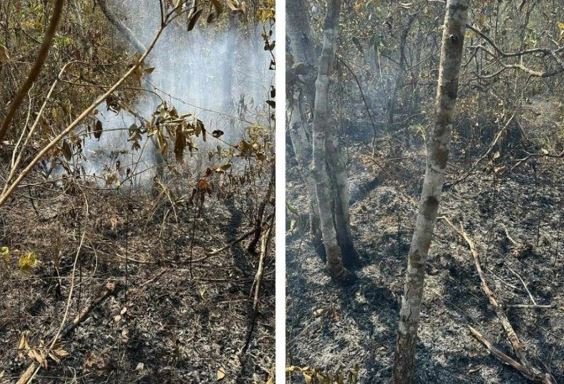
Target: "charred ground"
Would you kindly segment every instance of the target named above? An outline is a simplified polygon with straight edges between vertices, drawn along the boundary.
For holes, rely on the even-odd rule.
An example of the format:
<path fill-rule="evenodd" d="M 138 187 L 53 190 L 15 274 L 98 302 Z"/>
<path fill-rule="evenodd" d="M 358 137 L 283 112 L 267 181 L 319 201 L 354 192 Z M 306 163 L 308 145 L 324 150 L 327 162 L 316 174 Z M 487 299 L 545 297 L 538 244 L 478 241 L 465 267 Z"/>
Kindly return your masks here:
<path fill-rule="evenodd" d="M 359 368 L 360 383 L 386 383 L 391 375 L 396 331 L 408 252 L 425 165 L 424 145 L 414 126 L 392 137 L 393 144 L 383 144 L 373 157 L 367 144 L 371 138 L 371 129 L 349 127 L 342 133 L 348 155 L 351 196 L 351 219 L 363 265 L 355 271 L 359 280 L 350 288 L 339 287 L 327 276 L 322 262 L 313 250 L 308 237 L 298 231 L 288 234 L 287 272 L 288 278 L 287 321 L 288 365 L 313 369 L 334 375 L 340 371 L 345 374 Z M 564 300 L 562 258 L 564 247 L 562 236 L 562 180 L 564 176 L 562 157 L 543 156 L 539 147 L 533 148 L 529 139 L 545 137 L 558 147 L 560 119 L 550 101 L 524 112 L 520 124 L 511 124 L 492 150 L 487 150 L 501 128 L 482 119 L 482 135 L 474 138 L 466 135 L 477 122 L 459 116 L 451 156 L 447 185 L 463 178 L 478 160 L 487 153 L 467 178 L 446 189 L 439 214 L 463 229 L 476 245 L 489 284 L 502 304 L 511 323 L 526 347 L 527 355 L 533 364 L 552 373 L 559 383 L 564 377 Z M 427 276 L 417 355 L 417 383 L 527 383 L 527 379 L 495 358 L 470 334 L 468 326 L 476 328 L 492 343 L 510 356 L 514 354 L 496 315 L 480 287 L 480 282 L 467 242 L 440 218 L 426 269 Z M 307 207 L 300 185 L 298 170 L 289 166 L 288 202 L 300 210 Z M 551 305 L 547 308 L 515 307 L 511 305 L 532 304 L 523 281 L 538 305 Z M 303 383 L 303 374 L 293 373 L 288 382 Z M 524 150 L 542 155 L 528 156 Z"/>
<path fill-rule="evenodd" d="M 35 359 L 31 357 L 30 349 L 42 353 L 62 324 L 70 288 L 74 291 L 57 348 L 62 349 L 58 363 L 49 357 L 45 358 L 48 367 L 38 371 L 35 381 L 41 383 L 81 382 L 194 383 L 215 381 L 222 374 L 226 382 L 251 383 L 268 381 L 274 362 L 274 241 L 269 243 L 259 295 L 258 312 L 254 315 L 252 294 L 261 250 L 259 243 L 254 254 L 246 249 L 252 236 L 242 241 L 236 240 L 253 229 L 257 213 L 256 200 L 251 199 L 251 190 L 220 199 L 207 198 L 202 207 L 188 202 L 191 190 L 179 188 L 169 194 L 152 194 L 147 191 L 101 191 L 83 186 L 64 192 L 52 184 L 35 179 L 0 210 L 0 232 L 2 243 L 10 248 L 10 256 L 2 262 L 0 318 L 0 382 L 15 382 Z M 77 315 L 109 290 L 111 294 L 92 307 L 89 314 L 69 333 L 66 328 Z M 27 271 L 18 266 L 18 258 L 32 250 L 41 263 Z M 257 174 L 256 185 L 268 182 L 268 174 Z M 213 255 L 206 253 L 228 245 L 226 249 Z M 274 208 L 268 203 L 265 218 Z"/>

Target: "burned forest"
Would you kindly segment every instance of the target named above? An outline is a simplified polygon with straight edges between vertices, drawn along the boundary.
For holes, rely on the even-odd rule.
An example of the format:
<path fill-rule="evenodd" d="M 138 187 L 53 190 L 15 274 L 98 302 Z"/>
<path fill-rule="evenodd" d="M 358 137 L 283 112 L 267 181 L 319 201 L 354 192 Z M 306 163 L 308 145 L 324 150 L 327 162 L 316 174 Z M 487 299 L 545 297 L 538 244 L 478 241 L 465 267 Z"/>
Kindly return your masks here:
<path fill-rule="evenodd" d="M 558 383 L 564 381 L 564 242 L 562 238 L 564 157 L 564 9 L 562 1 L 474 1 L 456 0 L 419 2 L 315 0 L 307 1 L 287 0 L 286 111 L 287 199 L 286 272 L 287 276 L 286 363 L 287 383 Z"/>
<path fill-rule="evenodd" d="M 274 245 L 275 12 L 273 0 L 230 1 L 142 0 L 6 0 L 0 2 L 0 383 L 203 383 L 210 382 L 265 383 L 274 381 Z"/>

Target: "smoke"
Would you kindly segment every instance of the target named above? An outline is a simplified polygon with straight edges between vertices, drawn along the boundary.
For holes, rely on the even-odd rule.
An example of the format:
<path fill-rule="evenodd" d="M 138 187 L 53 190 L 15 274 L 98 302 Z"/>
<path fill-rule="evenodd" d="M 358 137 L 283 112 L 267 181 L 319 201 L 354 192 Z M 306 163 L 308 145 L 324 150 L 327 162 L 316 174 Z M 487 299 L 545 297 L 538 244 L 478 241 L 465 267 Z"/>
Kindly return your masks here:
<path fill-rule="evenodd" d="M 264 50 L 264 44 L 261 36 L 262 26 L 221 28 L 211 25 L 203 27 L 199 24 L 191 31 L 187 31 L 185 23 L 180 22 L 168 26 L 145 62 L 145 67 L 155 68 L 144 80 L 143 84 L 149 92 L 141 96 L 132 109 L 149 122 L 153 113 L 162 101 L 175 107 L 180 114 L 190 113 L 202 121 L 207 131 L 221 130 L 225 133 L 222 139 L 234 145 L 243 137 L 245 128 L 255 122 L 267 126 L 268 112 L 266 102 L 270 87 L 274 82 L 274 72 L 269 70 L 270 54 Z M 123 169 L 129 168 L 137 174 L 136 184 L 144 184 L 155 176 L 157 148 L 144 134 L 140 150 L 134 152 L 128 139 L 128 128 L 133 124 L 139 124 L 139 119 L 127 111 L 113 112 L 103 104 L 98 107 L 96 118 L 102 122 L 103 133 L 99 139 L 87 138 L 82 149 L 86 159 L 80 165 L 85 174 L 100 176 L 116 168 L 116 162 Z M 155 0 L 143 0 L 131 2 L 114 1 L 111 7 L 124 15 L 123 21 L 146 47 L 152 40 L 160 24 L 159 2 Z M 215 149 L 222 142 L 215 141 L 206 144 Z M 203 150 L 207 145 L 201 142 L 197 145 Z"/>

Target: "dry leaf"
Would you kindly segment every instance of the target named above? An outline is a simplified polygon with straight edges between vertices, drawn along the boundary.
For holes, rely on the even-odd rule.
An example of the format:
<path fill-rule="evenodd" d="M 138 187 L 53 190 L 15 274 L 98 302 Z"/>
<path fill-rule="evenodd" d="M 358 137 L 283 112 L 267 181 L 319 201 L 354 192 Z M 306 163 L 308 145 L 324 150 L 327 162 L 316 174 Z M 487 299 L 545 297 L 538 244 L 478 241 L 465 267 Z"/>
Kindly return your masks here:
<path fill-rule="evenodd" d="M 219 368 L 217 372 L 217 381 L 220 381 L 224 379 L 225 377 L 225 372 L 223 368 Z"/>
<path fill-rule="evenodd" d="M 100 120 L 96 120 L 95 127 L 93 132 L 96 139 L 100 139 L 101 136 L 103 131 L 103 126 L 101 121 Z"/>
<path fill-rule="evenodd" d="M 63 140 L 62 148 L 62 152 L 64 156 L 67 161 L 70 161 L 72 157 L 72 151 L 70 146 L 67 140 Z"/>
<path fill-rule="evenodd" d="M 201 15 L 203 10 L 201 8 L 193 13 L 189 19 L 187 30 L 190 31 L 194 28 L 196 23 Z"/>
<path fill-rule="evenodd" d="M 4 45 L 0 44 L 0 64 L 3 64 L 8 62 L 10 58 L 8 52 L 7 48 Z"/>
<path fill-rule="evenodd" d="M 69 356 L 69 354 L 68 352 L 61 348 L 56 348 L 58 349 L 53 349 L 55 350 L 51 351 L 59 357 L 64 357 Z"/>
<path fill-rule="evenodd" d="M 26 333 L 24 332 L 22 335 L 18 344 L 18 348 L 16 349 L 22 350 L 26 350 L 30 349 L 29 345 L 27 341 Z"/>

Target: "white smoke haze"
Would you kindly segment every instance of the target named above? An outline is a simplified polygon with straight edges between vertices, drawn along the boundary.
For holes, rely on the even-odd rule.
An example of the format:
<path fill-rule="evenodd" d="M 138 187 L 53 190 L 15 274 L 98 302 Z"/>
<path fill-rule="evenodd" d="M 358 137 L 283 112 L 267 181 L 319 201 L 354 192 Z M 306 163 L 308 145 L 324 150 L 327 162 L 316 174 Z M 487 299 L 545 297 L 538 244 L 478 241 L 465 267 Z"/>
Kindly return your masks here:
<path fill-rule="evenodd" d="M 187 31 L 185 22 L 168 26 L 146 60 L 145 67 L 154 67 L 154 71 L 144 79 L 145 87 L 159 95 L 161 99 L 146 91 L 132 109 L 149 122 L 159 103 L 163 101 L 176 108 L 179 114 L 190 113 L 202 121 L 208 133 L 218 129 L 225 133 L 221 139 L 231 144 L 237 144 L 243 137 L 246 128 L 254 123 L 268 126 L 269 111 L 266 102 L 270 88 L 274 81 L 274 71 L 269 70 L 271 57 L 269 52 L 264 50 L 261 26 L 237 28 L 222 31 L 213 24 L 205 26 L 200 23 L 191 31 Z M 144 134 L 140 151 L 132 151 L 131 144 L 128 140 L 128 128 L 134 123 L 138 125 L 140 120 L 127 111 L 113 112 L 104 104 L 98 106 L 96 118 L 102 122 L 103 132 L 99 140 L 92 138 L 86 138 L 83 149 L 86 160 L 79 165 L 88 176 L 96 175 L 98 182 L 103 182 L 102 175 L 109 170 L 114 170 L 119 159 L 121 169 L 129 169 L 140 174 L 135 180 L 135 184 L 140 185 L 152 180 L 156 170 L 155 157 L 156 147 Z M 127 2 L 115 1 L 111 8 L 126 16 L 122 20 L 145 46 L 151 42 L 160 24 L 159 0 L 142 0 L 129 3 L 135 4 L 127 8 Z M 196 143 L 202 153 L 206 147 L 215 148 L 222 143 L 208 135 L 207 144 L 200 139 Z M 190 160 L 190 153 L 185 153 L 186 166 L 194 165 L 194 159 Z"/>

